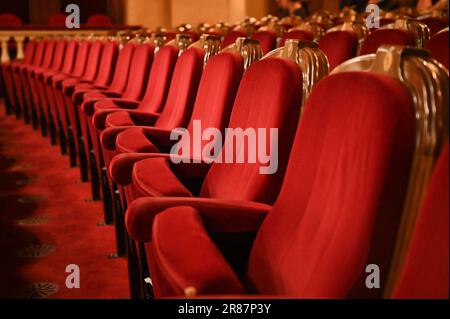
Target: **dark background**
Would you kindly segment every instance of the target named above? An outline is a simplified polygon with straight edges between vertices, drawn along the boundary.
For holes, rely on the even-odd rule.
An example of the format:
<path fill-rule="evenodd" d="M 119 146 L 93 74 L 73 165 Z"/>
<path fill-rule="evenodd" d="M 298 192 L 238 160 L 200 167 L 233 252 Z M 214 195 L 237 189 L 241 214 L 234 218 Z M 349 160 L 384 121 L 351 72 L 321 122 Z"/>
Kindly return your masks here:
<path fill-rule="evenodd" d="M 114 24 L 122 24 L 124 19 L 123 12 L 123 0 L 41 0 L 0 0 L 0 13 L 11 13 L 16 15 L 21 19 L 24 24 L 46 24 L 50 16 L 57 13 L 64 13 L 65 7 L 71 3 L 76 4 L 80 7 L 81 19 L 81 23 L 85 23 L 87 18 L 93 14 L 103 14 L 108 15 Z"/>

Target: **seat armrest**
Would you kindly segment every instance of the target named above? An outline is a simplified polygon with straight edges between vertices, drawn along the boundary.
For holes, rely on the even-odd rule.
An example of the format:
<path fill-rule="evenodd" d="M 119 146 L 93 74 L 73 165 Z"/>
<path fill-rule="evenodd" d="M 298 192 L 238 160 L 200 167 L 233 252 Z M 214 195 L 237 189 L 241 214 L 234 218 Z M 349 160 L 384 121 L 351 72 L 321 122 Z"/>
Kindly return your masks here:
<path fill-rule="evenodd" d="M 126 109 L 128 110 L 121 110 L 119 111 L 124 113 L 123 114 L 130 118 L 133 123 L 133 125 L 138 126 L 153 126 L 158 118 L 159 118 L 160 113 L 151 113 L 146 111 L 136 110 Z M 107 118 L 105 122 L 105 125 L 109 127 L 113 127 L 118 125 L 111 124 L 110 125 L 111 121 Z M 114 123 L 114 121 L 112 119 L 112 123 Z M 114 116 L 119 115 L 118 113 Z"/>
<path fill-rule="evenodd" d="M 122 106 L 115 102 L 116 99 L 112 99 L 114 103 L 111 108 L 101 109 L 97 109 L 94 105 L 95 113 L 94 111 L 93 122 L 94 126 L 98 129 L 101 130 L 105 129 L 107 116 L 112 113 L 123 111 Z M 153 125 L 157 118 L 158 118 L 159 114 L 153 113 L 147 113 L 146 119 L 152 119 L 147 122 L 147 125 Z M 139 105 L 137 104 L 127 103 L 128 107 L 136 107 Z M 125 110 L 125 112 L 128 111 L 132 111 L 130 110 Z M 126 104 L 121 103 L 124 105 Z"/>
<path fill-rule="evenodd" d="M 154 219 L 156 215 L 168 208 L 179 206 L 189 206 L 195 208 L 200 214 L 206 229 L 210 232 L 257 232 L 260 226 L 271 208 L 270 205 L 255 202 L 230 200 L 211 198 L 179 197 L 143 197 L 132 202 L 127 210 L 125 218 L 128 232 L 132 238 L 140 242 L 149 242 L 152 238 L 152 228 Z"/>
<path fill-rule="evenodd" d="M 123 186 L 129 185 L 132 181 L 132 173 L 134 164 L 139 161 L 152 158 L 165 158 L 170 164 L 171 160 L 171 156 L 183 160 L 180 156 L 162 153 L 123 153 L 125 154 L 120 154 L 114 157 L 109 166 L 110 174 L 117 184 Z M 187 179 L 204 178 L 210 168 L 211 164 L 203 162 L 198 163 L 194 163 L 189 159 L 183 159 L 186 161 L 171 165 L 174 174 L 181 179 L 185 180 Z"/>
<path fill-rule="evenodd" d="M 116 149 L 116 141 L 117 135 L 126 130 L 130 128 L 147 128 L 144 126 L 120 126 L 118 127 L 114 127 L 106 128 L 102 133 L 100 137 L 100 141 L 102 146 L 107 150 L 111 151 L 115 151 Z M 156 114 L 153 118 L 157 118 Z"/>
<path fill-rule="evenodd" d="M 245 294 L 245 288 L 235 272 L 222 253 L 212 240 L 204 226 L 202 219 L 198 211 L 191 207 L 182 206 L 168 209 L 156 216 L 153 227 L 154 237 L 150 245 L 145 245 L 151 256 L 150 261 L 157 270 L 159 280 L 155 281 L 156 295 L 161 297 L 173 295 L 191 295 L 193 291 L 204 294 L 222 293 L 227 294 Z"/>

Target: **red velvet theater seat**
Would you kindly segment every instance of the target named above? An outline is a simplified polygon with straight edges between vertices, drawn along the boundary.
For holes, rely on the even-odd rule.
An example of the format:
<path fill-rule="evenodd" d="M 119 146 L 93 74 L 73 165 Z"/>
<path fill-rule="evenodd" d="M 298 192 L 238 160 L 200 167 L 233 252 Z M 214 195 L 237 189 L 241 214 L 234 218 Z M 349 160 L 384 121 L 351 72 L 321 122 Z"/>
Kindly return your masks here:
<path fill-rule="evenodd" d="M 326 33 L 319 41 L 319 48 L 324 52 L 328 59 L 329 65 L 329 69 L 332 70 L 337 66 L 343 62 L 352 58 L 356 56 L 357 52 L 358 44 L 358 39 L 356 34 L 352 32 L 342 31 L 333 31 L 335 32 Z"/>
<path fill-rule="evenodd" d="M 29 64 L 19 64 L 13 66 L 13 78 L 15 86 L 15 91 L 18 96 L 18 103 L 20 108 L 24 114 L 25 120 L 28 120 L 29 110 L 29 84 L 28 79 L 26 75 L 26 69 L 32 67 L 41 66 L 43 59 L 47 42 L 47 41 L 42 40 L 37 42 L 32 62 Z"/>
<path fill-rule="evenodd" d="M 116 65 L 113 72 L 114 74 L 110 85 L 84 84 L 82 88 L 76 88 L 73 95 L 74 105 L 77 109 L 77 113 L 79 116 L 79 120 L 84 119 L 82 110 L 78 110 L 80 108 L 82 108 L 82 103 L 89 103 L 92 105 L 96 101 L 102 98 L 111 97 L 121 97 L 127 86 L 129 71 L 132 64 L 131 62 L 136 46 L 133 42 L 128 42 L 120 51 L 118 56 Z"/>
<path fill-rule="evenodd" d="M 68 80 L 63 83 L 63 89 L 65 106 L 67 113 L 69 116 L 70 125 L 74 133 L 74 138 L 77 149 L 79 149 L 79 145 L 78 141 L 81 134 L 80 124 L 78 122 L 78 105 L 81 101 L 82 95 L 78 93 L 95 88 L 107 87 L 111 82 L 114 69 L 117 61 L 117 57 L 119 49 L 117 41 L 111 41 L 107 42 L 99 41 L 102 47 L 101 51 L 98 56 L 98 63 L 93 62 L 92 64 L 96 66 L 96 70 L 95 75 L 92 76 L 91 80 L 84 79 L 80 81 L 74 80 Z M 76 97 L 80 98 L 76 101 Z M 91 56 L 94 54 L 91 51 Z"/>
<path fill-rule="evenodd" d="M 75 106 L 79 108 L 76 115 L 79 121 L 80 129 L 76 136 L 81 136 L 87 140 L 97 141 L 97 136 L 89 136 L 89 134 L 96 134 L 91 125 L 94 112 L 94 105 L 99 102 L 108 100 L 113 101 L 134 101 L 134 103 L 138 103 L 143 97 L 146 86 L 154 58 L 154 46 L 151 44 L 143 44 L 136 47 L 129 62 L 130 64 L 128 72 L 128 77 L 124 91 L 120 93 L 104 91 L 99 93 L 89 93 L 85 95 L 81 107 Z"/>
<path fill-rule="evenodd" d="M 144 44 L 136 47 L 134 51 L 132 59 L 130 61 L 131 65 L 129 71 L 127 82 L 127 85 L 123 93 L 117 96 L 124 99 L 138 101 L 142 98 L 144 89 L 145 88 L 148 76 L 153 60 L 154 46 L 150 44 Z M 92 114 L 93 105 L 100 99 L 113 98 L 103 94 L 94 93 L 90 94 L 86 94 L 85 99 L 88 98 L 81 105 L 81 111 L 77 105 L 72 104 L 72 109 L 70 109 L 70 123 L 74 131 L 74 140 L 76 149 L 74 155 L 79 153 L 79 138 L 81 135 L 83 125 L 87 125 L 82 121 L 86 121 Z M 71 96 L 66 99 L 71 100 Z"/>
<path fill-rule="evenodd" d="M 98 169 L 102 168 L 103 163 L 99 138 L 101 132 L 105 127 L 105 120 L 108 115 L 125 109 L 115 126 L 124 126 L 133 125 L 132 117 L 143 117 L 149 120 L 160 113 L 166 101 L 170 84 L 179 50 L 176 46 L 169 45 L 160 48 L 155 55 L 148 80 L 144 96 L 140 102 L 134 100 L 130 100 L 119 98 L 100 100 L 94 104 L 94 111 L 93 116 L 88 116 L 86 121 L 83 122 L 83 136 L 84 148 L 90 152 L 94 151 L 94 157 L 91 156 L 89 165 L 93 165 Z M 91 170 L 91 174 L 99 174 L 95 172 Z"/>
<path fill-rule="evenodd" d="M 247 35 L 245 32 L 241 31 L 230 31 L 224 38 L 222 42 L 222 48 L 224 48 L 230 45 L 235 43 L 236 39 L 240 37 L 247 37 Z"/>
<path fill-rule="evenodd" d="M 7 13 L 3 13 L 1 14 L 0 15 L 0 27 L 22 26 L 22 22 L 21 19 L 17 16 L 13 14 Z"/>
<path fill-rule="evenodd" d="M 252 38 L 258 41 L 260 41 L 259 42 L 264 55 L 265 54 L 271 51 L 276 48 L 276 41 L 277 37 L 274 31 L 257 31 L 257 32 L 253 34 Z"/>
<path fill-rule="evenodd" d="M 14 80 L 15 75 L 14 74 L 21 64 L 27 65 L 32 63 L 36 47 L 36 41 L 30 40 L 25 44 L 24 53 L 24 57 L 23 61 L 13 61 L 8 63 L 4 63 L 1 65 L 3 78 L 5 85 L 7 97 L 7 107 L 12 109 L 8 111 L 14 112 L 18 115 L 20 114 L 20 110 L 18 106 L 18 95 L 22 93 L 22 87 Z"/>
<path fill-rule="evenodd" d="M 36 128 L 41 115 L 40 112 L 40 103 L 39 99 L 38 90 L 35 79 L 35 71 L 44 70 L 49 69 L 54 59 L 54 53 L 56 45 L 56 40 L 43 40 L 47 42 L 45 48 L 43 55 L 42 63 L 37 66 L 30 66 L 22 70 L 24 74 L 23 78 L 28 84 L 25 91 L 25 97 L 27 98 L 27 102 L 28 108 L 32 115 L 33 122 L 33 126 Z"/>
<path fill-rule="evenodd" d="M 70 75 L 72 72 L 76 64 L 75 59 L 76 59 L 79 46 L 79 42 L 75 40 L 68 40 L 66 46 L 63 58 L 63 63 L 60 70 L 49 70 L 45 71 L 42 75 L 42 80 L 41 80 L 43 84 L 47 102 L 47 109 L 44 110 L 51 131 L 56 133 L 58 129 L 62 130 L 60 117 L 57 109 L 56 100 L 54 92 L 52 83 L 53 77 L 56 77 L 60 75 Z"/>
<path fill-rule="evenodd" d="M 66 24 L 66 18 L 67 18 L 66 14 L 60 13 L 56 14 L 54 14 L 49 17 L 47 24 L 51 26 L 55 26 L 64 27 Z"/>
<path fill-rule="evenodd" d="M 90 16 L 89 16 L 86 22 L 86 26 L 89 27 L 93 28 L 98 27 L 111 27 L 112 25 L 112 23 L 109 17 L 105 15 L 101 14 L 94 14 Z"/>
<path fill-rule="evenodd" d="M 431 56 L 434 58 L 448 69 L 449 69 L 449 29 L 443 30 L 436 34 L 427 42 L 426 47 L 431 53 Z"/>
<path fill-rule="evenodd" d="M 191 48 L 182 53 L 178 59 L 173 73 L 167 98 L 161 114 L 134 114 L 124 111 L 114 113 L 107 116 L 106 123 L 107 129 L 102 132 L 101 139 L 105 164 L 108 165 L 111 159 L 116 153 L 116 138 L 120 132 L 126 130 L 130 126 L 114 127 L 118 124 L 138 124 L 142 126 L 155 127 L 156 130 L 170 131 L 178 127 L 186 127 L 192 112 L 203 68 L 203 62 L 205 51 L 199 48 Z M 123 148 L 117 146 L 118 152 L 136 151 L 145 150 L 148 146 L 148 141 L 141 139 L 137 141 L 134 138 L 128 141 L 126 137 L 128 133 L 123 135 Z M 137 130 L 138 136 L 142 137 L 141 131 Z M 154 150 L 153 145 L 150 149 Z"/>
<path fill-rule="evenodd" d="M 292 39 L 309 41 L 313 41 L 314 37 L 310 32 L 302 30 L 293 30 L 283 34 L 278 44 L 278 47 L 283 47 L 287 39 Z"/>
<path fill-rule="evenodd" d="M 437 163 L 432 177 L 429 183 L 427 192 L 421 210 L 419 214 L 404 263 L 402 271 L 393 294 L 393 298 L 443 298 L 448 299 L 449 295 L 449 151 L 447 142 Z"/>
<path fill-rule="evenodd" d="M 429 27 L 431 36 L 435 35 L 435 34 L 444 29 L 448 27 L 448 21 L 444 20 L 443 18 L 437 17 L 426 17 L 428 18 L 420 19 L 419 21 L 426 24 Z"/>
<path fill-rule="evenodd" d="M 190 120 L 187 126 L 187 131 L 192 137 L 194 128 L 194 121 L 201 122 L 202 128 L 214 128 L 224 132 L 225 127 L 230 118 L 231 111 L 243 71 L 243 60 L 241 56 L 237 54 L 228 52 L 224 52 L 212 57 L 208 62 L 203 72 L 197 93 L 195 102 Z M 178 126 L 171 125 L 166 121 L 157 122 L 154 127 L 138 127 L 128 129 L 119 134 L 116 139 L 116 148 L 118 153 L 137 152 L 169 153 L 171 148 L 176 141 L 172 141 L 169 139 L 171 131 Z M 207 144 L 210 140 L 203 140 L 201 143 L 201 148 Z M 192 154 L 192 158 L 200 158 L 201 154 Z M 164 110 L 162 116 L 166 116 Z"/>
<path fill-rule="evenodd" d="M 263 129 L 278 128 L 279 138 L 286 142 L 278 146 L 278 170 L 273 174 L 258 174 L 260 163 L 212 163 L 206 176 L 198 176 L 202 181 L 199 196 L 206 197 L 250 199 L 255 201 L 272 202 L 276 196 L 283 176 L 285 163 L 290 150 L 290 144 L 298 119 L 301 100 L 297 100 L 301 94 L 299 89 L 301 80 L 300 71 L 294 62 L 276 58 L 272 58 L 257 63 L 257 67 L 251 66 L 244 75 L 235 100 L 228 128 L 240 128 L 244 130 L 254 128 Z M 115 157 L 110 166 L 110 172 L 117 183 L 124 186 L 133 181 L 132 194 L 127 192 L 128 199 L 144 196 L 176 196 L 181 191 L 184 195 L 196 194 L 180 183 L 177 178 L 185 179 L 186 175 L 196 170 L 197 165 L 200 169 L 204 164 L 194 165 L 185 173 L 173 170 L 168 156 L 157 158 L 151 154 L 124 154 Z M 233 145 L 225 145 L 220 152 L 219 156 L 224 156 L 228 148 L 233 149 Z M 237 151 L 248 155 L 245 145 L 240 145 Z M 273 75 L 265 81 L 261 81 L 266 71 Z M 121 151 L 120 133 L 117 139 L 117 149 Z M 149 158 L 138 162 L 132 165 L 135 160 Z M 271 138 L 267 131 L 266 142 Z M 152 178 L 157 174 L 162 178 Z M 171 188 L 174 192 L 166 191 Z"/>
<path fill-rule="evenodd" d="M 68 115 L 65 108 L 64 103 L 64 95 L 62 91 L 63 87 L 62 86 L 63 81 L 71 78 L 78 79 L 82 77 L 85 71 L 88 58 L 91 46 L 91 41 L 80 41 L 78 45 L 76 54 L 71 72 L 66 74 L 62 73 L 57 73 L 48 78 L 47 82 L 51 88 L 54 99 L 55 108 L 57 109 L 58 119 L 60 126 L 60 135 L 64 136 L 64 140 L 67 140 L 68 130 L 69 125 L 68 120 Z"/>
<path fill-rule="evenodd" d="M 32 75 L 34 75 L 33 81 L 35 82 L 35 86 L 37 89 L 37 96 L 36 107 L 38 115 L 43 131 L 42 132 L 46 135 L 46 128 L 50 121 L 49 116 L 49 100 L 46 93 L 44 78 L 44 74 L 48 72 L 58 72 L 62 70 L 63 64 L 63 60 L 68 57 L 65 56 L 66 50 L 67 41 L 63 40 L 57 40 L 55 47 L 52 62 L 49 68 L 42 67 L 34 69 Z"/>
<path fill-rule="evenodd" d="M 147 244 L 148 259 L 155 295 L 161 297 L 182 295 L 188 290 L 203 294 L 233 294 L 252 293 L 299 298 L 341 298 L 379 295 L 380 291 L 369 290 L 365 287 L 366 265 L 372 263 L 379 265 L 382 273 L 386 271 L 393 250 L 398 222 L 408 182 L 414 147 L 415 132 L 414 105 L 409 91 L 398 81 L 384 75 L 365 72 L 350 72 L 331 75 L 323 79 L 315 86 L 304 107 L 281 191 L 273 207 L 243 200 L 250 199 L 234 177 L 229 174 L 214 177 L 207 189 L 219 197 L 214 199 L 182 197 L 172 198 L 163 197 L 138 199 L 130 205 L 126 218 L 128 231 L 134 239 Z M 253 233 L 257 233 L 251 251 L 245 276 L 239 278 L 228 262 L 233 256 L 225 256 L 212 239 L 219 234 Z M 210 189 L 222 177 L 227 183 L 226 189 Z M 243 171 L 239 179 L 244 184 L 253 183 L 255 177 L 250 180 Z M 253 85 L 260 86 L 262 77 L 258 75 Z M 140 173 L 140 168 L 135 166 L 135 175 Z M 232 190 L 240 196 L 229 196 Z M 383 230 L 378 229 L 379 222 L 383 224 Z"/>
<path fill-rule="evenodd" d="M 413 37 L 408 31 L 396 29 L 377 29 L 368 35 L 363 44 L 360 51 L 360 55 L 364 55 L 369 54 L 376 53 L 377 49 L 382 45 L 394 45 L 411 46 L 415 46 Z"/>

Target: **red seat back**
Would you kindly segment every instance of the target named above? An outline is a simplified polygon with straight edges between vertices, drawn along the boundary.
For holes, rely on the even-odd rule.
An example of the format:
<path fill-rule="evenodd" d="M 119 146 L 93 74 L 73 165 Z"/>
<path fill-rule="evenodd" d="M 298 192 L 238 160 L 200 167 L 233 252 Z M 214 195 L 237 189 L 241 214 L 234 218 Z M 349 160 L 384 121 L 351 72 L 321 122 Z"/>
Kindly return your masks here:
<path fill-rule="evenodd" d="M 155 56 L 150 73 L 145 94 L 138 108 L 141 110 L 151 112 L 161 112 L 167 97 L 173 72 L 179 51 L 177 47 L 169 45 L 160 48 Z"/>
<path fill-rule="evenodd" d="M 251 65 L 244 74 L 236 97 L 228 127 L 233 129 L 254 130 L 262 141 L 249 142 L 238 145 L 225 143 L 219 156 L 223 159 L 223 163 L 213 163 L 203 183 L 199 196 L 239 200 L 250 200 L 267 203 L 273 203 L 278 193 L 284 174 L 288 156 L 299 117 L 301 102 L 302 75 L 300 69 L 293 61 L 276 58 L 269 58 L 257 62 Z M 248 159 L 251 152 L 247 147 L 257 146 L 267 152 L 269 148 L 274 146 L 274 139 L 270 140 L 270 128 L 278 128 L 278 164 L 277 171 L 273 174 L 261 174 L 261 166 L 269 166 L 258 162 L 252 164 Z M 233 154 L 244 154 L 244 163 L 238 163 L 237 155 L 232 164 L 224 162 L 226 153 Z M 257 130 L 265 130 L 266 136 L 260 135 Z"/>
<path fill-rule="evenodd" d="M 37 44 L 35 40 L 30 40 L 25 44 L 24 59 L 23 63 L 25 64 L 29 64 L 32 63 L 34 56 L 34 55 L 36 52 L 36 50 Z"/>
<path fill-rule="evenodd" d="M 96 77 L 99 67 L 101 54 L 103 49 L 104 43 L 103 41 L 95 41 L 93 42 L 92 42 L 88 57 L 87 59 L 85 71 L 83 75 L 83 80 L 92 81 L 94 81 Z"/>
<path fill-rule="evenodd" d="M 61 70 L 62 73 L 69 74 L 72 70 L 75 64 L 75 58 L 77 55 L 77 51 L 79 46 L 79 42 L 77 41 L 71 40 L 67 42 L 67 44 L 66 49 L 64 55 L 64 61 Z"/>
<path fill-rule="evenodd" d="M 191 136 L 193 136 L 193 120 L 201 121 L 201 129 L 215 128 L 219 130 L 223 133 L 225 128 L 229 121 L 232 108 L 243 72 L 244 62 L 242 57 L 236 53 L 225 52 L 212 57 L 208 62 L 203 72 L 200 82 L 195 103 L 190 122 L 187 129 Z M 211 141 L 207 139 L 202 139 L 201 149 Z M 202 154 L 195 154 L 194 152 L 193 157 L 199 159 Z"/>
<path fill-rule="evenodd" d="M 0 27 L 17 26 L 21 26 L 22 24 L 22 22 L 20 18 L 14 14 L 4 13 L 5 14 L 0 14 Z"/>
<path fill-rule="evenodd" d="M 408 250 L 399 279 L 394 290 L 393 298 L 444 298 L 448 299 L 449 295 L 449 151 L 447 142 L 437 163 L 432 177 L 429 183 L 428 188 L 423 204 L 422 208 L 419 214 Z"/>
<path fill-rule="evenodd" d="M 381 289 L 369 289 L 365 287 L 366 265 L 374 263 L 380 267 L 381 274 L 386 274 L 395 243 L 396 233 L 407 187 L 414 148 L 415 132 L 414 105 L 409 91 L 398 81 L 384 75 L 365 72 L 348 72 L 335 74 L 322 79 L 315 87 L 305 104 L 281 192 L 274 206 L 262 224 L 253 246 L 248 269 L 248 279 L 259 293 L 278 294 L 301 298 L 343 298 L 360 292 L 362 297 L 368 297 L 363 293 L 380 294 Z M 382 287 L 386 277 L 381 275 Z"/>
<path fill-rule="evenodd" d="M 79 44 L 75 61 L 71 75 L 76 77 L 80 77 L 84 74 L 86 67 L 87 62 L 86 64 L 88 58 L 91 45 L 91 42 L 87 41 L 81 41 Z"/>
<path fill-rule="evenodd" d="M 48 20 L 47 24 L 53 26 L 65 26 L 66 20 L 66 15 L 61 13 L 59 13 L 51 16 L 50 17 Z"/>
<path fill-rule="evenodd" d="M 310 32 L 303 30 L 294 30 L 286 33 L 282 36 L 278 44 L 278 47 L 283 47 L 287 39 L 303 40 L 308 41 L 313 41 L 314 37 L 313 36 Z"/>
<path fill-rule="evenodd" d="M 173 74 L 166 102 L 162 112 L 154 126 L 170 130 L 179 127 L 185 127 L 191 115 L 199 83 L 203 68 L 203 62 L 205 50 L 194 47 L 183 52 L 177 61 Z"/>
<path fill-rule="evenodd" d="M 123 94 L 123 98 L 128 99 L 135 100 L 139 100 L 142 98 L 152 64 L 154 55 L 154 45 L 150 44 L 143 44 L 136 47 L 132 56 L 127 85 Z"/>
<path fill-rule="evenodd" d="M 449 33 L 448 29 L 438 33 L 431 38 L 426 45 L 426 49 L 430 51 L 432 57 L 442 64 L 449 70 L 449 47 L 448 43 L 449 39 Z"/>
<path fill-rule="evenodd" d="M 119 52 L 119 47 L 117 42 L 113 41 L 108 42 L 104 43 L 101 55 L 100 57 L 98 73 L 96 77 L 95 84 L 101 86 L 105 86 L 110 84 L 112 77 L 113 71 L 117 61 L 117 57 Z"/>
<path fill-rule="evenodd" d="M 41 66 L 45 68 L 50 68 L 54 58 L 54 53 L 56 45 L 56 41 L 54 40 L 49 40 L 46 45 L 44 54 Z"/>
<path fill-rule="evenodd" d="M 277 39 L 275 32 L 271 31 L 257 31 L 257 32 L 253 34 L 252 38 L 259 41 L 262 50 L 264 54 L 265 54 L 275 49 L 276 45 L 276 37 Z"/>
<path fill-rule="evenodd" d="M 352 58 L 356 56 L 357 52 L 358 44 L 358 38 L 356 34 L 352 32 L 342 31 L 336 31 L 325 34 L 319 41 L 319 48 L 324 52 L 328 59 L 329 63 L 329 69 L 332 70 L 338 65 L 347 60 Z"/>
<path fill-rule="evenodd" d="M 364 55 L 369 54 L 376 53 L 377 49 L 382 45 L 395 45 L 410 46 L 414 46 L 414 40 L 412 35 L 408 31 L 396 29 L 378 29 L 368 35 L 363 44 L 361 48 L 360 55 Z"/>
<path fill-rule="evenodd" d="M 90 16 L 89 16 L 86 23 L 86 26 L 91 27 L 108 27 L 112 26 L 112 23 L 109 17 L 105 15 L 101 14 L 95 14 Z"/>
<path fill-rule="evenodd" d="M 110 90 L 117 92 L 122 92 L 125 90 L 131 65 L 131 59 L 133 56 L 134 51 L 137 46 L 133 43 L 128 43 L 120 50 L 115 69 L 113 78 L 111 83 Z"/>
<path fill-rule="evenodd" d="M 426 24 L 429 27 L 431 36 L 435 35 L 438 32 L 447 27 L 448 27 L 448 21 L 445 20 L 439 17 L 426 17 L 428 18 L 421 19 L 420 22 L 422 22 Z"/>
<path fill-rule="evenodd" d="M 63 60 L 66 58 L 65 53 L 66 49 L 67 41 L 63 40 L 58 40 L 55 47 L 53 61 L 51 65 L 51 69 L 56 71 L 61 69 L 61 68 L 63 64 Z"/>
<path fill-rule="evenodd" d="M 247 35 L 245 32 L 241 31 L 230 31 L 224 38 L 222 42 L 222 48 L 224 48 L 228 46 L 229 45 L 234 44 L 237 38 L 240 37 L 247 37 Z"/>
<path fill-rule="evenodd" d="M 47 43 L 47 41 L 45 40 L 40 40 L 42 41 L 38 41 L 36 46 L 35 53 L 33 57 L 33 60 L 31 64 L 35 66 L 40 66 L 42 63 Z"/>

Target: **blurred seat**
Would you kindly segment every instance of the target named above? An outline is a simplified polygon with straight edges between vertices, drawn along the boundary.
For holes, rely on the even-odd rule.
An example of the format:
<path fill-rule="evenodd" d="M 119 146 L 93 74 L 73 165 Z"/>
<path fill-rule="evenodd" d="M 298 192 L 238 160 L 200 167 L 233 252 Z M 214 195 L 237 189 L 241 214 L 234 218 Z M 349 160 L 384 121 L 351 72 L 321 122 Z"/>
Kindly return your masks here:
<path fill-rule="evenodd" d="M 259 42 L 264 55 L 276 48 L 276 41 L 277 37 L 275 32 L 270 30 L 265 30 L 267 31 L 258 31 L 253 34 L 252 39 L 259 41 Z"/>
<path fill-rule="evenodd" d="M 109 27 L 113 25 L 110 18 L 106 15 L 102 14 L 94 14 L 90 16 L 89 16 L 86 22 L 86 26 L 89 27 Z"/>
<path fill-rule="evenodd" d="M 433 175 L 427 188 L 427 192 L 413 232 L 412 238 L 409 244 L 407 254 L 404 262 L 402 271 L 398 280 L 392 298 L 415 299 L 419 298 L 448 299 L 449 295 L 449 185 L 449 151 L 447 142 L 435 167 Z"/>
<path fill-rule="evenodd" d="M 426 47 L 430 52 L 432 57 L 438 61 L 448 69 L 449 69 L 449 29 L 447 28 L 442 30 L 436 34 L 427 42 Z"/>
<path fill-rule="evenodd" d="M 299 40 L 312 41 L 314 37 L 311 33 L 305 30 L 291 30 L 293 31 L 289 31 L 282 36 L 278 44 L 278 48 L 284 46 L 286 39 L 294 39 Z"/>
<path fill-rule="evenodd" d="M 443 29 L 448 28 L 448 21 L 447 21 L 440 17 L 425 17 L 427 18 L 419 19 L 419 21 L 424 23 L 429 27 L 431 36 L 433 36 L 437 33 Z"/>
<path fill-rule="evenodd" d="M 358 47 L 358 38 L 356 34 L 352 32 L 344 31 L 334 31 L 325 34 L 319 41 L 319 48 L 324 52 L 328 59 L 329 65 L 330 70 L 332 70 L 338 65 L 345 61 L 350 59 L 356 56 Z"/>
<path fill-rule="evenodd" d="M 49 17 L 47 24 L 51 26 L 55 26 L 64 27 L 66 24 L 66 20 L 67 16 L 66 15 L 62 13 L 57 13 L 59 14 L 53 14 L 53 15 Z"/>
<path fill-rule="evenodd" d="M 3 13 L 1 14 L 0 15 L 0 27 L 15 27 L 23 25 L 21 19 L 17 16 L 13 14 L 9 13 Z"/>
<path fill-rule="evenodd" d="M 414 46 L 414 39 L 410 32 L 405 30 L 395 29 L 377 29 L 369 34 L 365 40 L 362 46 L 360 51 L 360 55 L 363 55 L 375 53 L 380 46 L 385 45 L 395 45 Z"/>

